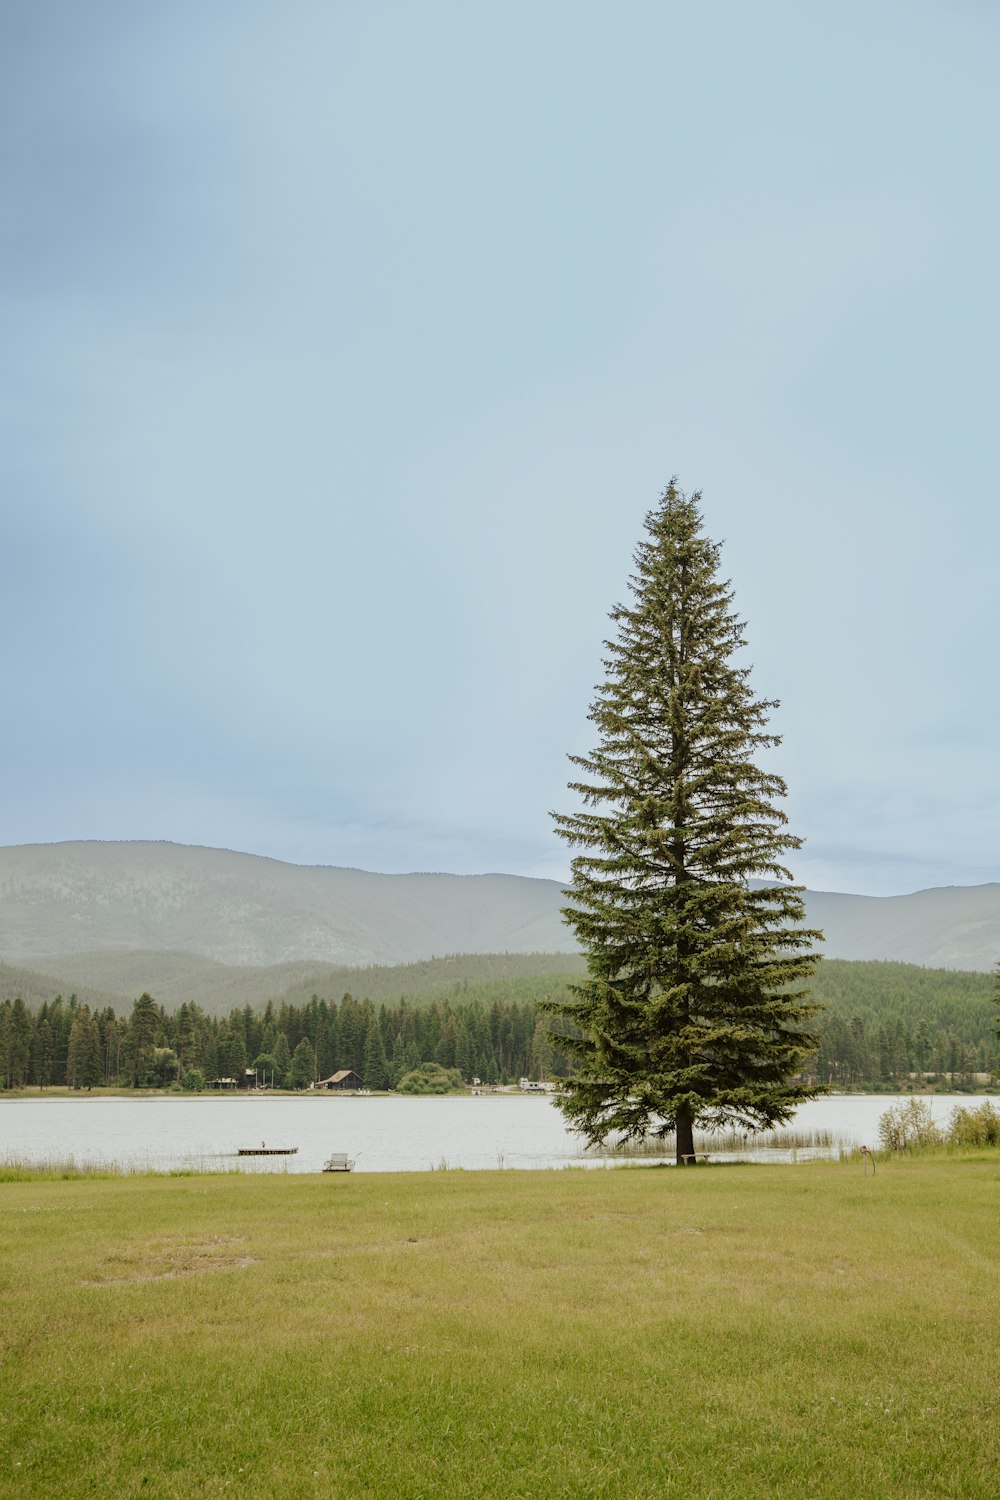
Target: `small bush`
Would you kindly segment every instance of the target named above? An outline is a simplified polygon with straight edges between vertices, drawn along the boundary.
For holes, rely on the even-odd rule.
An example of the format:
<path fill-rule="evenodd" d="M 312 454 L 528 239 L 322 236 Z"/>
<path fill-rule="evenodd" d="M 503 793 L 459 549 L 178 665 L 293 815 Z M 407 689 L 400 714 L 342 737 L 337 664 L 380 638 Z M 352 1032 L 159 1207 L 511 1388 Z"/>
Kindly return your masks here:
<path fill-rule="evenodd" d="M 977 1108 L 956 1107 L 952 1114 L 948 1137 L 950 1143 L 962 1146 L 1000 1146 L 1000 1115 L 991 1102 L 987 1101 Z"/>
<path fill-rule="evenodd" d="M 407 1094 L 434 1094 L 441 1095 L 463 1090 L 464 1085 L 458 1069 L 446 1069 L 438 1063 L 423 1063 L 404 1075 L 398 1086 L 399 1092 Z"/>
<path fill-rule="evenodd" d="M 933 1118 L 930 1107 L 924 1100 L 914 1098 L 894 1105 L 879 1118 L 879 1137 L 884 1148 L 891 1151 L 905 1151 L 942 1144 L 943 1134 Z"/>
<path fill-rule="evenodd" d="M 188 1092 L 199 1092 L 205 1089 L 205 1080 L 204 1073 L 198 1068 L 188 1068 L 184 1074 L 181 1085 L 182 1090 Z"/>

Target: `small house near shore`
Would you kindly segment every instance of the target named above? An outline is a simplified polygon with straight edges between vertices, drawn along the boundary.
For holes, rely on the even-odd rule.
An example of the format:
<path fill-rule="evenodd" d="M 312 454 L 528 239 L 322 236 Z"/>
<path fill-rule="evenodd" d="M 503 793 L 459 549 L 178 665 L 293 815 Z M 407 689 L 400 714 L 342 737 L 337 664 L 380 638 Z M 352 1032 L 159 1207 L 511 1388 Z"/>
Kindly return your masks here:
<path fill-rule="evenodd" d="M 244 1068 L 238 1070 L 234 1077 L 218 1077 L 210 1081 L 210 1086 L 222 1089 L 254 1089 L 257 1085 L 257 1074 L 253 1068 Z"/>
<path fill-rule="evenodd" d="M 361 1089 L 363 1085 L 363 1080 L 357 1073 L 348 1069 L 335 1072 L 330 1077 L 318 1081 L 316 1087 L 332 1090 L 353 1091 Z"/>

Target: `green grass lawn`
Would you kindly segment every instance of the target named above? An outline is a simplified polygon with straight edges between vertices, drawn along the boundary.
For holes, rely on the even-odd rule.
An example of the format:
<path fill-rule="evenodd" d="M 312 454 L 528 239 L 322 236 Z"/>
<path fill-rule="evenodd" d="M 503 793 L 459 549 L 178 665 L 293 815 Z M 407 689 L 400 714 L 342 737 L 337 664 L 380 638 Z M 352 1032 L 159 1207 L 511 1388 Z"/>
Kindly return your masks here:
<path fill-rule="evenodd" d="M 1000 1161 L 983 1153 L 881 1164 L 874 1180 L 854 1165 L 326 1176 L 273 1175 L 10 1182 L 0 1187 L 0 1492 L 14 1496 L 196 1496 L 226 1492 L 291 1497 L 697 1497 L 990 1497 L 1000 1494 L 998 1289 Z"/>

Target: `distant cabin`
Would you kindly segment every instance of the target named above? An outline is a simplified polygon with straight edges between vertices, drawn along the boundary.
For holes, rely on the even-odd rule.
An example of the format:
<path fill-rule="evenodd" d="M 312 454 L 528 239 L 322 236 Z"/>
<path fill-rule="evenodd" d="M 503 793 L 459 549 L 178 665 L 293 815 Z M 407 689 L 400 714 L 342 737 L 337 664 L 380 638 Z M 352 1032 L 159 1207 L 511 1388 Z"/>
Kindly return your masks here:
<path fill-rule="evenodd" d="M 326 1088 L 332 1090 L 356 1090 L 363 1087 L 363 1081 L 359 1075 L 352 1070 L 339 1070 L 326 1079 L 319 1080 L 316 1086 L 320 1088 Z"/>
<path fill-rule="evenodd" d="M 254 1089 L 257 1084 L 257 1076 L 254 1069 L 239 1069 L 235 1077 L 219 1077 L 211 1081 L 211 1086 L 219 1088 L 238 1089 Z"/>

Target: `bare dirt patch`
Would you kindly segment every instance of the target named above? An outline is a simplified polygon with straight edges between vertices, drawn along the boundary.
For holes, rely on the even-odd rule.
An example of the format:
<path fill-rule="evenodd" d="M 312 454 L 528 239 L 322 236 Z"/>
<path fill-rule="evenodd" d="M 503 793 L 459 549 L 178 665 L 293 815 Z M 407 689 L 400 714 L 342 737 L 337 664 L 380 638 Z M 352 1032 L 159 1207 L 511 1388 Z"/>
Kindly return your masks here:
<path fill-rule="evenodd" d="M 163 1244 L 143 1250 L 116 1252 L 108 1256 L 105 1266 L 107 1274 L 77 1282 L 79 1286 L 94 1287 L 146 1283 L 177 1279 L 231 1269 L 244 1269 L 258 1262 L 255 1256 L 235 1254 L 228 1247 L 245 1243 L 241 1237 L 215 1237 L 210 1240 L 194 1244 Z"/>

